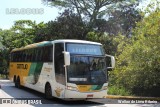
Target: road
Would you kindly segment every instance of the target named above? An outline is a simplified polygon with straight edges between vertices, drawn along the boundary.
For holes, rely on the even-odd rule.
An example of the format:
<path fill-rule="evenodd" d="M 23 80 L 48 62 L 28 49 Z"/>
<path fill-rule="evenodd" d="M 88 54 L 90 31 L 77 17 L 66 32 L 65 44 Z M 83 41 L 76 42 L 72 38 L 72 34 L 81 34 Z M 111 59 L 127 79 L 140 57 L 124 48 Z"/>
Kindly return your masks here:
<path fill-rule="evenodd" d="M 23 106 L 28 107 L 51 107 L 49 106 L 56 107 L 118 107 L 116 106 L 121 107 L 159 107 L 160 105 L 160 104 L 118 104 L 118 100 L 114 99 L 94 99 L 86 101 L 65 101 L 54 98 L 50 100 L 47 100 L 42 97 L 44 96 L 43 94 L 27 88 L 17 89 L 19 88 L 14 87 L 14 85 L 11 81 L 7 80 L 0 80 L 0 86 L 1 84 L 0 93 L 0 99 L 13 98 L 16 100 L 22 99 L 27 100 L 23 98 L 31 99 L 29 98 L 35 98 L 37 100 L 43 100 L 43 104 L 25 104 L 24 102 L 21 104 L 0 104 L 0 107 L 6 106 L 8 107 L 12 106 L 13 107 L 19 107 Z M 16 103 L 15 101 L 14 103 Z M 40 101 L 39 103 L 41 103 Z"/>

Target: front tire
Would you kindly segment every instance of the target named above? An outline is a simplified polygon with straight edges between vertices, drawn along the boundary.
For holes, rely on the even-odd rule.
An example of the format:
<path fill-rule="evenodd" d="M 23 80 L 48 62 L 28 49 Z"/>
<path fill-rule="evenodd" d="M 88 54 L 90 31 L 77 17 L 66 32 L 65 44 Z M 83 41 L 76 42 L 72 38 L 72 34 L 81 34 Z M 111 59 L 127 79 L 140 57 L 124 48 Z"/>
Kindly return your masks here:
<path fill-rule="evenodd" d="M 19 76 L 16 80 L 15 85 L 16 88 L 21 88 L 20 80 Z"/>
<path fill-rule="evenodd" d="M 51 99 L 52 97 L 52 90 L 50 84 L 46 84 L 45 91 L 45 98 L 47 99 Z"/>
<path fill-rule="evenodd" d="M 14 84 L 15 82 L 15 87 L 18 88 L 17 79 L 15 79 Z"/>

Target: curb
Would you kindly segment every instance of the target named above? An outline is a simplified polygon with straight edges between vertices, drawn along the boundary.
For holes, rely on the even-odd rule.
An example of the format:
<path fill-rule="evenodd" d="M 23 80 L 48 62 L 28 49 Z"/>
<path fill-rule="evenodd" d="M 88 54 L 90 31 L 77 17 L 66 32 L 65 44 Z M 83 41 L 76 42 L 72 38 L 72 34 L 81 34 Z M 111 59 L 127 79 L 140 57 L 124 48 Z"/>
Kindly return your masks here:
<path fill-rule="evenodd" d="M 160 97 L 145 97 L 131 96 L 121 96 L 111 95 L 107 95 L 106 98 L 113 99 L 137 99 L 141 100 L 139 99 L 144 100 L 155 100 L 160 101 Z"/>

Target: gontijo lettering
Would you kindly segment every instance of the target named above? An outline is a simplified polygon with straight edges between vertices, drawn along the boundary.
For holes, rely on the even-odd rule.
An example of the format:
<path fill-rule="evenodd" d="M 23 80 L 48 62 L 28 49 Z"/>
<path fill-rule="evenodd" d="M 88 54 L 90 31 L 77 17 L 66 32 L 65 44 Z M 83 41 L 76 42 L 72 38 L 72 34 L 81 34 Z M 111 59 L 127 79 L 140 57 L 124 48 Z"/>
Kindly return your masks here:
<path fill-rule="evenodd" d="M 26 64 L 17 64 L 17 69 L 27 69 L 28 67 L 28 65 Z"/>

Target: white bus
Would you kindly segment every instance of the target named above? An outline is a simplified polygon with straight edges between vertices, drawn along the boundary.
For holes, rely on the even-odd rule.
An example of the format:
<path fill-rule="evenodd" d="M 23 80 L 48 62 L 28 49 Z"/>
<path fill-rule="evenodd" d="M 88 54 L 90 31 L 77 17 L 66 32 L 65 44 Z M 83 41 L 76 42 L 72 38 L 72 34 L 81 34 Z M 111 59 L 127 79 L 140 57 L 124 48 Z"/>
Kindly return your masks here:
<path fill-rule="evenodd" d="M 16 87 L 24 86 L 43 93 L 45 94 L 46 98 L 56 97 L 62 99 L 78 99 L 101 98 L 105 98 L 107 94 L 108 80 L 107 69 L 112 69 L 115 65 L 115 61 L 113 56 L 106 55 L 102 47 L 102 44 L 95 42 L 80 40 L 71 40 L 65 39 L 63 40 L 46 41 L 29 45 L 22 48 L 13 49 L 10 54 L 10 60 L 9 73 L 10 79 L 14 82 Z M 111 60 L 107 63 L 107 59 Z"/>

